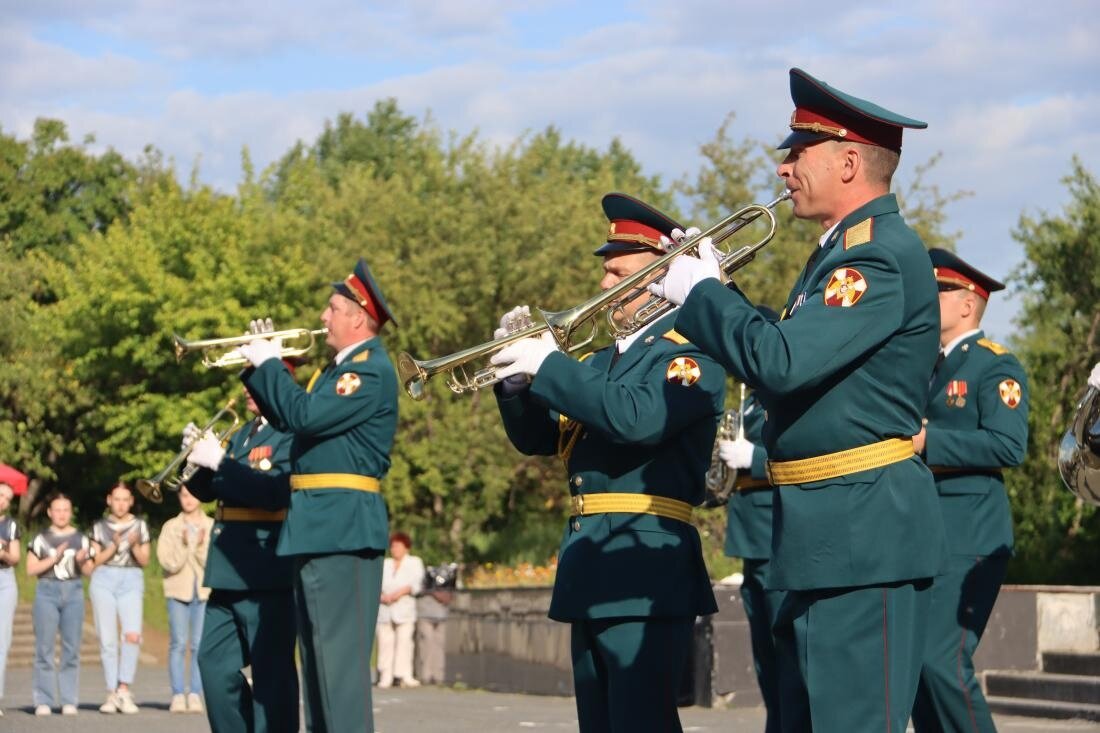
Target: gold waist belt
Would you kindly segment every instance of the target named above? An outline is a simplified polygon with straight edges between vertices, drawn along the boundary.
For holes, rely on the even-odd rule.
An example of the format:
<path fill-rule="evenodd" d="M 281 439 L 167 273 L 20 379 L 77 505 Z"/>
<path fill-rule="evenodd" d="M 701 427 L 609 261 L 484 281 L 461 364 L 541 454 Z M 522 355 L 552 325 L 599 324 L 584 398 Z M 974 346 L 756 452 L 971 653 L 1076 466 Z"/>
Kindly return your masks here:
<path fill-rule="evenodd" d="M 809 458 L 786 461 L 768 461 L 767 470 L 770 481 L 776 485 L 793 485 L 825 480 L 885 466 L 908 459 L 915 454 L 912 439 L 893 438 L 869 445 Z"/>
<path fill-rule="evenodd" d="M 347 489 L 371 492 L 380 492 L 380 483 L 378 478 L 354 474 L 332 473 L 321 473 L 319 474 L 296 474 L 291 476 L 290 483 L 292 490 L 328 489 Z"/>
<path fill-rule="evenodd" d="M 734 486 L 737 491 L 748 491 L 765 488 L 769 488 L 773 485 L 766 479 L 757 479 L 750 476 L 738 476 L 735 480 Z"/>
<path fill-rule="evenodd" d="M 690 522 L 693 507 L 685 502 L 665 497 L 642 494 L 622 493 L 597 493 L 571 496 L 572 516 L 578 516 L 605 513 L 642 513 L 665 517 L 685 522 Z"/>
<path fill-rule="evenodd" d="M 275 511 L 251 508 L 218 506 L 216 509 L 214 517 L 216 521 L 261 522 L 282 522 L 286 517 L 288 512 L 284 509 Z"/>

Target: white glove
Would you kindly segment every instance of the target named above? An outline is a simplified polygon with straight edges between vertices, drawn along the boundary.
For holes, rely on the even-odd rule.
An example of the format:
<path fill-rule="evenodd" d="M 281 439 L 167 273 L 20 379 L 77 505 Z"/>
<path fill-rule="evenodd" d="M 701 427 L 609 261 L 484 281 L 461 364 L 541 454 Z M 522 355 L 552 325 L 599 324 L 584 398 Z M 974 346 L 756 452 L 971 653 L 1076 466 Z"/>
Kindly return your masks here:
<path fill-rule="evenodd" d="M 271 317 L 250 320 L 249 333 L 254 334 L 260 334 L 274 332 L 274 326 Z"/>
<path fill-rule="evenodd" d="M 225 450 L 215 436 L 206 434 L 194 443 L 187 459 L 188 463 L 216 471 L 224 456 Z"/>
<path fill-rule="evenodd" d="M 189 422 L 183 430 L 181 446 L 181 450 L 185 449 L 201 436 L 201 429 L 193 422 Z"/>
<path fill-rule="evenodd" d="M 679 245 L 701 233 L 699 227 L 689 227 L 685 232 L 675 227 L 671 232 L 671 239 L 667 236 L 661 234 L 660 239 L 661 249 L 668 252 L 674 249 L 674 245 Z"/>
<path fill-rule="evenodd" d="M 1088 379 L 1088 385 L 1093 388 L 1100 389 L 1100 361 L 1093 368 Z"/>
<path fill-rule="evenodd" d="M 528 306 L 524 305 L 522 306 L 517 306 L 503 315 L 500 320 L 500 325 L 494 332 L 493 339 L 498 340 L 529 326 L 533 324 Z"/>
<path fill-rule="evenodd" d="M 682 305 L 695 285 L 705 279 L 714 278 L 721 281 L 721 270 L 718 258 L 710 237 L 706 237 L 699 242 L 699 258 L 688 255 L 682 255 L 674 259 L 663 279 L 648 286 L 648 290 L 655 295 L 668 300 L 676 305 Z"/>
<path fill-rule="evenodd" d="M 237 348 L 238 353 L 249 361 L 254 367 L 258 367 L 267 360 L 274 358 L 282 358 L 282 339 L 266 339 L 258 338 Z M 270 318 L 256 319 L 250 321 L 249 332 L 258 336 L 266 333 L 270 333 L 275 329 Z"/>
<path fill-rule="evenodd" d="M 743 438 L 732 440 L 719 440 L 718 456 L 730 468 L 736 470 L 751 468 L 755 444 Z"/>
<path fill-rule="evenodd" d="M 539 338 L 526 338 L 516 341 L 491 357 L 490 363 L 499 367 L 496 373 L 499 379 L 504 379 L 513 375 L 535 375 L 546 358 L 552 353 L 558 350 L 557 344 L 550 332 L 544 332 Z"/>

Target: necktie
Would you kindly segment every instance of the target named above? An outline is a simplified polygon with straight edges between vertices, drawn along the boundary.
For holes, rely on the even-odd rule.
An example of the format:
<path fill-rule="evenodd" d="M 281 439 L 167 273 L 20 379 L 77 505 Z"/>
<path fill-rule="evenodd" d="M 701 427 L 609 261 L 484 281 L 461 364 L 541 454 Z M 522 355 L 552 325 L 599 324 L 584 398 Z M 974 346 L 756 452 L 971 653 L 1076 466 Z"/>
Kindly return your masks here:
<path fill-rule="evenodd" d="M 937 358 L 929 382 L 929 387 L 935 382 L 938 371 L 945 359 L 945 355 L 943 351 L 939 350 Z"/>
<path fill-rule="evenodd" d="M 245 441 L 245 444 L 248 444 L 251 440 L 259 431 L 261 429 L 262 425 L 261 419 L 258 417 L 253 420 L 248 434 Z"/>

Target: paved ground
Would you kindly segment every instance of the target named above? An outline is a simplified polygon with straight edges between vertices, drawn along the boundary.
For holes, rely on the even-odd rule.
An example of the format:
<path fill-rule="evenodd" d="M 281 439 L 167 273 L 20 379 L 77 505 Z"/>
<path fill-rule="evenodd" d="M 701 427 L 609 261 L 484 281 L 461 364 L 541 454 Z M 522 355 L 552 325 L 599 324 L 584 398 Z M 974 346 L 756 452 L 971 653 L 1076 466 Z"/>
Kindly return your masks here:
<path fill-rule="evenodd" d="M 553 731 L 577 731 L 572 699 L 456 690 L 445 688 L 422 688 L 414 690 L 374 691 L 377 733 L 451 733 L 464 731 L 479 733 L 538 730 Z M 204 715 L 167 713 L 170 692 L 166 670 L 141 666 L 134 695 L 143 712 L 133 716 L 103 715 L 96 711 L 104 696 L 100 667 L 90 665 L 82 669 L 80 713 L 75 719 L 55 714 L 47 718 L 34 717 L 31 705 L 31 669 L 23 668 L 8 669 L 4 716 L 0 718 L 0 733 L 76 731 L 83 733 L 197 733 L 208 729 Z M 680 711 L 686 733 L 750 733 L 762 730 L 765 719 L 761 708 L 723 710 L 687 708 Z M 1100 724 L 1054 721 L 998 716 L 997 727 L 1003 733 L 1076 733 L 1100 731 Z"/>

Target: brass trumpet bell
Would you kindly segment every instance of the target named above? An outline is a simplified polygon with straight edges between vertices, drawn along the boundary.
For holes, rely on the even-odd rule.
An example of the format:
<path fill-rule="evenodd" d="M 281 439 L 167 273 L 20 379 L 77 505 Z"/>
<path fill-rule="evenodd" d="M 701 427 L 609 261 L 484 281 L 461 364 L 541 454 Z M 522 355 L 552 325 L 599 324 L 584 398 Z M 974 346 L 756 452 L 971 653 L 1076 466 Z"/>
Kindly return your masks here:
<path fill-rule="evenodd" d="M 1091 386 L 1079 403 L 1069 428 L 1060 441 L 1057 460 L 1060 475 L 1067 488 L 1086 503 L 1100 506 L 1100 390 Z"/>

